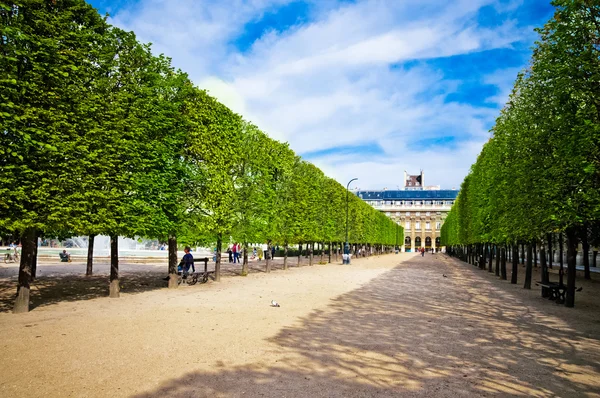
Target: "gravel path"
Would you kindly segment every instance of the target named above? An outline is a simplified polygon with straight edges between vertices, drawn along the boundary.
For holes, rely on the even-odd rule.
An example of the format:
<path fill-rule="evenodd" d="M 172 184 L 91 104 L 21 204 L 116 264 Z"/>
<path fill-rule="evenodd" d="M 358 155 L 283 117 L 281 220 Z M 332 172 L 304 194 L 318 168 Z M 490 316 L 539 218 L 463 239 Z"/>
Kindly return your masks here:
<path fill-rule="evenodd" d="M 600 397 L 600 309 L 598 297 L 600 286 L 596 281 L 578 283 L 584 290 L 576 297 L 576 308 L 569 309 L 541 298 L 538 286 L 529 292 L 472 266 L 441 255 L 418 256 L 409 253 L 354 260 L 352 265 L 316 265 L 269 273 L 255 272 L 246 277 L 224 277 L 222 282 L 183 287 L 171 292 L 158 283 L 135 290 L 139 283 L 125 282 L 121 299 L 100 297 L 106 293 L 106 276 L 97 276 L 97 283 L 72 275 L 66 297 L 56 294 L 57 286 L 64 288 L 65 282 L 48 274 L 33 312 L 21 315 L 0 312 L 0 397 L 257 397 L 360 397 L 381 396 L 424 397 L 523 396 Z M 11 276 L 0 277 L 0 297 L 8 295 Z M 148 282 L 154 281 L 164 268 L 146 267 Z M 281 308 L 269 307 L 271 299 L 279 301 Z"/>

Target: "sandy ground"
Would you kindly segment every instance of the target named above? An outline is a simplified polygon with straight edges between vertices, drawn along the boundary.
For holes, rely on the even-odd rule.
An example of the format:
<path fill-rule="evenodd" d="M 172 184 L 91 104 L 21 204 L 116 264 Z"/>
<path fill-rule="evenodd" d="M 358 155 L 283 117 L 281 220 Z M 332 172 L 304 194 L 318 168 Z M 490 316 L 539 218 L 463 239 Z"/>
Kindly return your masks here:
<path fill-rule="evenodd" d="M 577 282 L 584 290 L 576 296 L 576 308 L 570 309 L 541 298 L 538 286 L 528 291 L 474 267 L 442 255 L 417 256 L 408 253 L 354 260 L 352 265 L 317 265 L 264 274 L 258 265 L 248 277 L 223 277 L 222 282 L 183 287 L 169 291 L 158 278 L 164 271 L 165 265 L 123 264 L 122 294 L 120 299 L 107 299 L 107 275 L 84 279 L 80 265 L 42 265 L 42 276 L 32 291 L 33 311 L 20 315 L 7 313 L 10 294 L 14 294 L 14 268 L 0 267 L 0 348 L 0 397 L 322 397 L 418 396 L 422 397 L 523 396 L 600 397 L 600 284 L 594 280 Z M 273 298 L 281 304 L 280 308 L 269 307 Z M 102 274 L 104 265 L 98 264 L 97 271 Z"/>

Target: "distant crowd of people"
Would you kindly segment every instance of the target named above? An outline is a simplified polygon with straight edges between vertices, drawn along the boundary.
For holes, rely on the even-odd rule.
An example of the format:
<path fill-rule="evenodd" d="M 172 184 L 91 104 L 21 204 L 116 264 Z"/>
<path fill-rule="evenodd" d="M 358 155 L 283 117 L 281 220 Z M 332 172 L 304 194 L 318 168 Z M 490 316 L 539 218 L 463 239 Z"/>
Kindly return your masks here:
<path fill-rule="evenodd" d="M 248 257 L 251 260 L 256 260 L 260 261 L 264 258 L 267 258 L 271 259 L 275 257 L 275 254 L 278 249 L 276 246 L 272 246 L 269 254 L 268 244 L 264 243 L 259 247 L 252 247 Z M 240 259 L 243 255 L 244 248 L 238 243 L 236 242 L 227 247 L 227 250 L 229 263 L 239 263 L 242 261 Z M 215 256 L 212 260 L 216 260 Z"/>

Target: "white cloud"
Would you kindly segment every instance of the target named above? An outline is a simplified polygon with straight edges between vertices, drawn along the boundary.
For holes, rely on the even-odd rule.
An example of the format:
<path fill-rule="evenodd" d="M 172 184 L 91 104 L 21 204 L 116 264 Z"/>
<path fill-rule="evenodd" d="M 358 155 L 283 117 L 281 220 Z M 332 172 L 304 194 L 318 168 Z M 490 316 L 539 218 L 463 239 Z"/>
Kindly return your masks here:
<path fill-rule="evenodd" d="M 362 145 L 375 142 L 385 150 L 383 155 L 371 157 L 330 155 L 310 160 L 341 182 L 358 175 L 363 188 L 393 187 L 400 182 L 403 170 L 416 171 L 425 168 L 428 184 L 458 187 L 488 136 L 487 130 L 497 114 L 497 110 L 445 102 L 445 98 L 460 82 L 445 80 L 443 72 L 426 66 L 418 61 L 508 46 L 522 38 L 522 32 L 509 20 L 493 29 L 478 26 L 474 18 L 480 7 L 491 4 L 502 10 L 502 6 L 491 0 L 459 0 L 452 2 L 425 0 L 419 2 L 367 0 L 343 5 L 330 1 L 317 1 L 312 20 L 282 32 L 271 30 L 258 39 L 245 54 L 236 51 L 230 43 L 242 32 L 246 23 L 257 20 L 266 12 L 291 0 L 264 0 L 224 2 L 183 0 L 175 2 L 163 0 L 143 0 L 134 8 L 118 14 L 112 19 L 115 24 L 134 30 L 143 41 L 153 41 L 156 51 L 166 53 L 200 85 L 232 109 L 255 123 L 274 138 L 289 142 L 294 150 L 303 153 L 345 145 Z M 502 103 L 512 70 L 488 75 L 486 82 L 500 86 L 501 93 L 488 101 Z M 420 141 L 445 135 L 457 136 L 458 144 L 444 149 L 415 145 Z M 391 67 L 407 61 L 417 61 L 411 68 Z M 512 0 L 504 9 L 517 6 Z"/>
<path fill-rule="evenodd" d="M 488 102 L 497 104 L 501 106 L 506 103 L 516 80 L 518 73 L 525 68 L 506 68 L 487 75 L 483 78 L 484 84 L 495 85 L 499 90 L 497 94 L 487 99 Z"/>

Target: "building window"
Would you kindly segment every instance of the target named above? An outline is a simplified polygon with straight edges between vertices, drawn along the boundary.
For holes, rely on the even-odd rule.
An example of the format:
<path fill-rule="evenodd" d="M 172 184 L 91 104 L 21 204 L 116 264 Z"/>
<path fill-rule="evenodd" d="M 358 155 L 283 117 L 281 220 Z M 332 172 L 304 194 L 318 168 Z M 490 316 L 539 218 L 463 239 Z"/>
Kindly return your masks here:
<path fill-rule="evenodd" d="M 420 230 L 421 229 L 420 224 L 420 223 L 418 220 L 415 224 L 415 228 L 416 230 Z"/>
<path fill-rule="evenodd" d="M 426 212 L 426 216 L 430 216 L 430 212 Z"/>
<path fill-rule="evenodd" d="M 415 214 L 416 216 L 420 216 L 420 212 L 416 212 Z"/>
<path fill-rule="evenodd" d="M 415 201 L 415 205 L 421 205 L 421 201 Z"/>
<path fill-rule="evenodd" d="M 411 213 L 410 212 L 406 212 L 406 216 L 410 216 Z"/>
<path fill-rule="evenodd" d="M 430 230 L 431 229 L 430 222 L 426 222 L 426 230 Z"/>
<path fill-rule="evenodd" d="M 390 216 L 390 212 L 386 212 L 386 216 Z"/>
<path fill-rule="evenodd" d="M 406 221 L 405 224 L 405 230 L 408 230 L 406 231 L 410 230 L 410 221 Z"/>
<path fill-rule="evenodd" d="M 441 228 L 441 222 L 436 222 L 436 230 L 440 230 Z"/>

